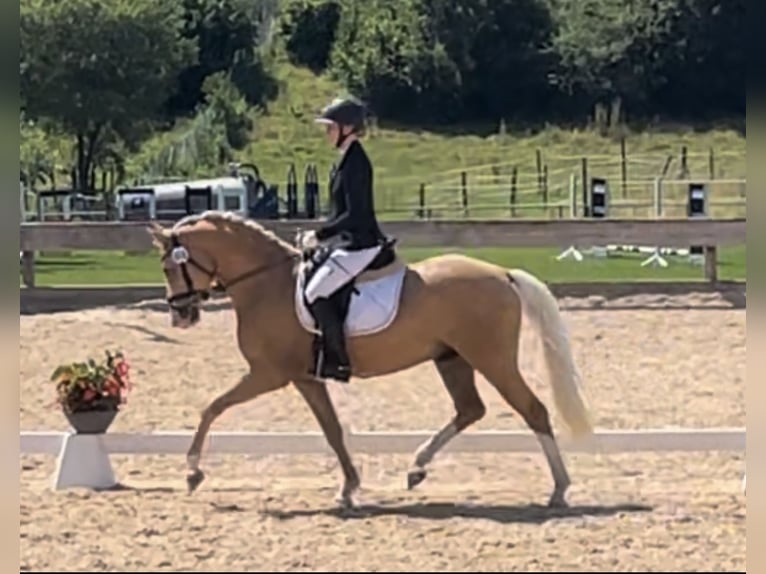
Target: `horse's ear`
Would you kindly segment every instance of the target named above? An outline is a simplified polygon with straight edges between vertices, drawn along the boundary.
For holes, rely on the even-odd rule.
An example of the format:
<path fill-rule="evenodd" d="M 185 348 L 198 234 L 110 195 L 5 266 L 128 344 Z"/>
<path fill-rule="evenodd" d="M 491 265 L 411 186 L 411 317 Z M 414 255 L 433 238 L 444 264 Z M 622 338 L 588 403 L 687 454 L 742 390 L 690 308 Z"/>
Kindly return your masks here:
<path fill-rule="evenodd" d="M 164 228 L 155 222 L 153 221 L 145 228 L 152 238 L 154 246 L 160 249 L 166 248 L 167 243 L 167 239 Z"/>

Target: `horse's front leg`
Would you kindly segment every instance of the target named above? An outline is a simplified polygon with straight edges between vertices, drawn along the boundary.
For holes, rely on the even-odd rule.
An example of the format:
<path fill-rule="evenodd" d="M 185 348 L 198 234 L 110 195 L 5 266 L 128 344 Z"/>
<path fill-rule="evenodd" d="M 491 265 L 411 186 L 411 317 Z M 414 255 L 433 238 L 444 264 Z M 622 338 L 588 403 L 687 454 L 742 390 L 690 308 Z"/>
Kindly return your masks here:
<path fill-rule="evenodd" d="M 199 467 L 202 449 L 205 440 L 211 426 L 216 419 L 229 408 L 255 398 L 260 395 L 286 385 L 288 381 L 279 381 L 278 379 L 261 376 L 250 372 L 242 377 L 237 384 L 216 398 L 203 410 L 200 421 L 187 454 L 187 463 L 188 467 L 187 484 L 189 493 L 194 492 L 204 479 L 204 474 Z"/>
<path fill-rule="evenodd" d="M 344 507 L 348 508 L 354 506 L 353 496 L 360 486 L 359 476 L 344 442 L 343 431 L 327 389 L 323 383 L 312 381 L 295 381 L 296 386 L 308 404 L 312 412 L 319 423 L 328 442 L 335 453 L 341 466 L 344 477 L 344 482 L 339 492 L 337 500 Z"/>

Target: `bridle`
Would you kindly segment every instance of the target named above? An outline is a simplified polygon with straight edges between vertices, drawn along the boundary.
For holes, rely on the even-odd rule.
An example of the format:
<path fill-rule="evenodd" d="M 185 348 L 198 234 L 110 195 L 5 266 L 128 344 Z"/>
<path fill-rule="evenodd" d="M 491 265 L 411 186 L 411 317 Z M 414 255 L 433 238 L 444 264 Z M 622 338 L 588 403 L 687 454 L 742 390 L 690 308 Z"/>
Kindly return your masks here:
<path fill-rule="evenodd" d="M 236 284 L 271 270 L 296 258 L 295 254 L 267 265 L 252 269 L 238 276 L 226 284 L 219 278 L 217 269 L 210 270 L 193 258 L 176 233 L 170 233 L 171 247 L 163 254 L 161 259 L 163 263 L 168 257 L 179 267 L 186 287 L 186 291 L 172 295 L 166 299 L 170 308 L 183 314 L 193 305 L 210 298 L 210 289 L 196 289 L 191 278 L 188 267 L 190 265 L 207 275 L 211 284 L 215 281 L 214 290 L 227 291 Z"/>

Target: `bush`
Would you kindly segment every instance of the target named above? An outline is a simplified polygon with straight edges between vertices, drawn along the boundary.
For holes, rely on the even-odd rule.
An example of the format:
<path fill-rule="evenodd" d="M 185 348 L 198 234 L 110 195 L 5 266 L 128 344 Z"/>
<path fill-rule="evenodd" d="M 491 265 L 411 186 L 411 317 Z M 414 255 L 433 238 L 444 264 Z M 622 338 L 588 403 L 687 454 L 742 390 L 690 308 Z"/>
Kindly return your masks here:
<path fill-rule="evenodd" d="M 249 143 L 249 135 L 253 127 L 253 123 L 248 113 L 248 104 L 238 88 L 226 74 L 219 72 L 206 78 L 202 87 L 208 109 L 212 110 L 216 123 L 220 123 L 224 129 L 226 142 L 234 149 L 241 150 Z"/>

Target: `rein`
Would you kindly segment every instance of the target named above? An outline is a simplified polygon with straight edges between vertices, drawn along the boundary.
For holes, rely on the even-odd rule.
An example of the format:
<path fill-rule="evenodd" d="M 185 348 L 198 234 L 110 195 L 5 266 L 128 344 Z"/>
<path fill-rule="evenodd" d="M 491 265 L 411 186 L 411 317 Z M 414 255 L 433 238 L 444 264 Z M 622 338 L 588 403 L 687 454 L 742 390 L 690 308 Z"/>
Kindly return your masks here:
<path fill-rule="evenodd" d="M 188 265 L 192 265 L 210 278 L 211 282 L 215 280 L 218 289 L 225 292 L 235 285 L 245 280 L 262 274 L 295 259 L 299 255 L 293 255 L 264 266 L 251 269 L 236 277 L 226 284 L 219 278 L 217 269 L 210 270 L 201 264 L 192 257 L 186 247 L 182 245 L 178 236 L 174 232 L 170 237 L 172 244 L 171 248 L 162 255 L 162 261 L 170 257 L 173 262 L 180 267 L 187 290 L 167 298 L 167 302 L 173 310 L 182 311 L 196 302 L 207 300 L 210 296 L 210 291 L 195 288 L 188 269 Z"/>

